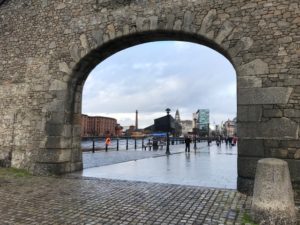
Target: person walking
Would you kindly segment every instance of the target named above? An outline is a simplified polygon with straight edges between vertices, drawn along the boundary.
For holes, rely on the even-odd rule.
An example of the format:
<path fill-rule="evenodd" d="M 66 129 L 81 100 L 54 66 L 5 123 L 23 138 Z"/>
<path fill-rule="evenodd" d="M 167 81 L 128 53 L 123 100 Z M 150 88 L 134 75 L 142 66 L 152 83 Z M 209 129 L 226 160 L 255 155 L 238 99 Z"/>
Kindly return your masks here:
<path fill-rule="evenodd" d="M 191 138 L 188 136 L 186 136 L 185 139 L 185 152 L 190 152 L 190 148 Z"/>
<path fill-rule="evenodd" d="M 105 141 L 105 151 L 108 151 L 108 145 L 112 144 L 111 143 L 111 141 L 110 137 L 107 137 Z"/>

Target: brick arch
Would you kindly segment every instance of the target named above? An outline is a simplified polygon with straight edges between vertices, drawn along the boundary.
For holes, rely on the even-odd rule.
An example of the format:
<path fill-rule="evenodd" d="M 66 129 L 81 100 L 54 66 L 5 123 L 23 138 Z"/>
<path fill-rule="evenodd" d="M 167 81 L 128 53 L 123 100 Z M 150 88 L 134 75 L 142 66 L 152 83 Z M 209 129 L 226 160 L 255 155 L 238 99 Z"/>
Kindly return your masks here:
<path fill-rule="evenodd" d="M 82 169 L 81 154 L 77 137 L 79 130 L 77 126 L 81 97 L 82 84 L 94 66 L 113 53 L 127 47 L 148 41 L 168 39 L 188 41 L 203 44 L 216 50 L 227 57 L 236 69 L 237 75 L 238 132 L 240 137 L 238 163 L 238 175 L 244 183 L 251 182 L 254 176 L 257 160 L 261 158 L 270 157 L 281 158 L 289 162 L 293 183 L 300 182 L 299 171 L 300 165 L 299 138 L 300 104 L 299 83 L 299 21 L 297 11 L 300 5 L 296 0 L 266 1 L 205 1 L 172 0 L 158 1 L 135 0 L 117 1 L 29 1 L 25 5 L 16 0 L 10 0 L 1 5 L 0 32 L 0 135 L 0 164 L 26 169 L 36 174 L 63 173 Z"/>

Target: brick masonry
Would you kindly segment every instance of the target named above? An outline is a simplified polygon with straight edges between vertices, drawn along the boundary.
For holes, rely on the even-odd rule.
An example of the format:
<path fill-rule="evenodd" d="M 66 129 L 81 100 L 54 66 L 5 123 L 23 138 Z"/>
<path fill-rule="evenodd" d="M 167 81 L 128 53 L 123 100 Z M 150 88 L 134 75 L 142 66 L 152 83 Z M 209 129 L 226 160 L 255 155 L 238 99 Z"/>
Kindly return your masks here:
<path fill-rule="evenodd" d="M 151 41 L 164 40 L 181 40 L 203 44 L 216 50 L 228 58 L 237 71 L 238 135 L 241 141 L 239 145 L 238 171 L 240 184 L 248 184 L 253 178 L 257 160 L 266 157 L 276 157 L 288 160 L 294 184 L 300 183 L 300 141 L 299 137 L 300 107 L 300 28 L 300 8 L 298 0 L 234 0 L 230 1 L 212 0 L 121 0 L 117 1 L 99 0 L 81 0 L 77 1 L 55 0 L 30 0 L 21 2 L 17 0 L 7 0 L 0 7 L 0 154 L 1 165 L 25 168 L 35 174 L 63 173 L 82 169 L 82 159 L 80 145 L 80 130 L 81 96 L 84 82 L 91 70 L 109 56 L 121 50 L 134 45 Z"/>
<path fill-rule="evenodd" d="M 114 136 L 116 135 L 117 125 L 117 120 L 113 118 L 98 116 L 90 116 L 82 114 L 81 117 L 81 137 L 91 137 L 96 135 L 97 136 Z"/>

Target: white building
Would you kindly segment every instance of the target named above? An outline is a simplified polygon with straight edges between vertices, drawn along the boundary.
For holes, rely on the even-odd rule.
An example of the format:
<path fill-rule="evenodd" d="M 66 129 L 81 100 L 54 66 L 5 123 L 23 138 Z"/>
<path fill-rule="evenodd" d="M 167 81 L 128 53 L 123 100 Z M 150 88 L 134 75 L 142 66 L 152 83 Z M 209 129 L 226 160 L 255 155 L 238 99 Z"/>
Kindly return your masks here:
<path fill-rule="evenodd" d="M 183 120 L 181 121 L 180 122 L 180 123 L 182 127 L 182 135 L 185 135 L 189 133 L 187 132 L 193 132 L 194 124 L 193 126 L 193 121 L 191 120 Z"/>

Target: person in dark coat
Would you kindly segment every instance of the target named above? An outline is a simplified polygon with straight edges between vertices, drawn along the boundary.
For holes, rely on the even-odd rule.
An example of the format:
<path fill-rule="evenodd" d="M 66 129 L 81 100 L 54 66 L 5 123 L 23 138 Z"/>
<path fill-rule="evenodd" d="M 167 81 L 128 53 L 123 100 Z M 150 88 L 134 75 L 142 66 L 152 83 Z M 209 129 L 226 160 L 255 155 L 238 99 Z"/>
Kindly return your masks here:
<path fill-rule="evenodd" d="M 189 136 L 186 136 L 185 139 L 185 152 L 190 152 L 190 144 L 192 140 L 191 139 Z"/>

